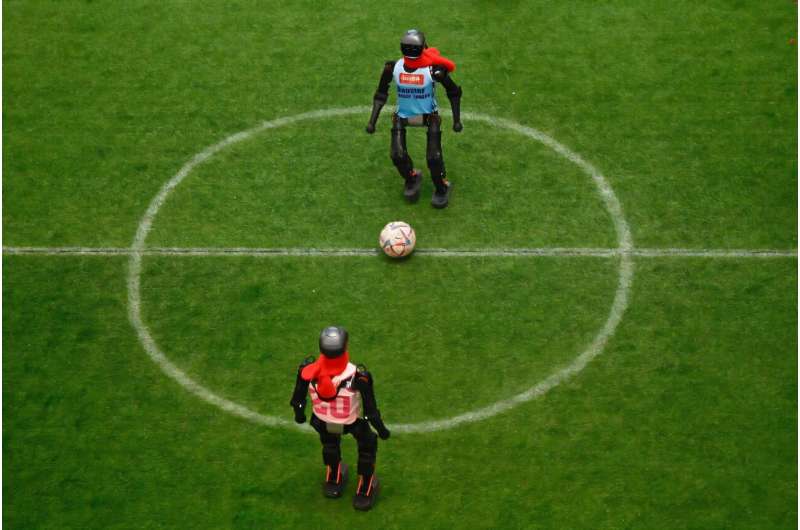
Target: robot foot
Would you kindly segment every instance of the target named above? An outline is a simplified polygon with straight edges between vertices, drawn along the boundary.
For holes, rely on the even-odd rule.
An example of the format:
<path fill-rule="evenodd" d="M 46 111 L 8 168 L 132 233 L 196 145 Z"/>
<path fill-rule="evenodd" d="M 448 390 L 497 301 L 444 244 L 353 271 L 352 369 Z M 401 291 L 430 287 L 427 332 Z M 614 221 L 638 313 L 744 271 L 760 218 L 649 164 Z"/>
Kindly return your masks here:
<path fill-rule="evenodd" d="M 367 511 L 371 509 L 375 503 L 380 490 L 380 484 L 377 476 L 373 474 L 369 480 L 365 481 L 363 476 L 359 476 L 359 486 L 353 499 L 353 505 L 356 510 Z"/>
<path fill-rule="evenodd" d="M 431 203 L 434 208 L 441 209 L 447 207 L 452 187 L 452 183 L 445 181 L 445 190 L 442 194 L 435 190 L 432 197 Z"/>
<path fill-rule="evenodd" d="M 338 498 L 342 496 L 348 477 L 348 468 L 346 464 L 340 461 L 338 467 L 339 468 L 335 469 L 328 466 L 326 469 L 326 479 L 323 485 L 323 493 L 325 497 L 332 498 Z"/>

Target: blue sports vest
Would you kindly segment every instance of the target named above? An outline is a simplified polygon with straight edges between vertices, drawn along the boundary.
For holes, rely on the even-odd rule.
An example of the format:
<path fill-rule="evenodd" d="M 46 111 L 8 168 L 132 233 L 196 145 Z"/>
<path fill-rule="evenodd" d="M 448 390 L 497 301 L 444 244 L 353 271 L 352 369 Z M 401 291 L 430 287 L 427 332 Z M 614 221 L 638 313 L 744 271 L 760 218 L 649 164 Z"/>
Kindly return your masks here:
<path fill-rule="evenodd" d="M 397 115 L 403 118 L 407 118 L 422 114 L 428 114 L 436 111 L 438 107 L 435 97 L 434 83 L 429 66 L 417 69 L 412 72 L 406 72 L 404 68 L 404 59 L 400 59 L 395 65 L 393 75 L 398 94 L 397 105 Z"/>

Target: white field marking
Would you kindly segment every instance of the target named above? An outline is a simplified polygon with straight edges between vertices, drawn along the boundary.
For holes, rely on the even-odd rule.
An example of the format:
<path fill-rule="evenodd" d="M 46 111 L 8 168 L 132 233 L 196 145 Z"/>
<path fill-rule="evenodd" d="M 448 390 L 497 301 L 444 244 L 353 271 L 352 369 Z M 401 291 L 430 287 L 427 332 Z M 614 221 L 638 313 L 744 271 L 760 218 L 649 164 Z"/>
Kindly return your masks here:
<path fill-rule="evenodd" d="M 591 177 L 604 203 L 612 218 L 617 234 L 618 248 L 623 251 L 630 251 L 633 247 L 632 235 L 624 215 L 619 201 L 605 177 L 592 165 L 586 161 L 579 155 L 543 132 L 506 119 L 498 118 L 478 113 L 465 113 L 464 116 L 468 119 L 485 122 L 493 126 L 512 130 L 536 140 L 575 164 Z"/>
<path fill-rule="evenodd" d="M 396 424 L 393 428 L 400 432 L 426 432 L 444 429 L 466 422 L 477 421 L 506 410 L 536 397 L 582 370 L 593 358 L 600 354 L 619 323 L 628 304 L 628 294 L 633 278 L 633 263 L 630 253 L 633 247 L 632 236 L 620 204 L 610 185 L 598 170 L 569 149 L 540 131 L 509 121 L 480 114 L 464 113 L 464 119 L 485 122 L 498 127 L 507 128 L 540 142 L 580 167 L 593 181 L 612 219 L 618 237 L 620 270 L 618 285 L 609 315 L 604 325 L 586 349 L 568 365 L 527 391 L 484 408 L 449 418 L 413 424 Z M 131 247 L 128 278 L 129 319 L 149 357 L 169 376 L 194 395 L 230 413 L 254 422 L 271 426 L 296 426 L 291 422 L 279 417 L 260 414 L 216 394 L 193 380 L 172 363 L 156 344 L 142 318 L 140 287 L 141 263 L 146 239 L 156 215 L 168 196 L 194 168 L 206 161 L 219 151 L 237 142 L 245 140 L 265 130 L 306 120 L 360 114 L 366 117 L 371 109 L 367 106 L 320 110 L 265 122 L 253 128 L 230 136 L 198 153 L 164 184 L 152 201 L 141 220 Z"/>
<path fill-rule="evenodd" d="M 213 247 L 148 247 L 138 252 L 143 256 L 190 256 L 213 257 L 238 256 L 261 257 L 290 257 L 294 256 L 327 257 L 372 257 L 383 254 L 379 249 L 358 248 L 340 249 L 310 248 L 270 248 L 236 247 L 227 248 Z M 589 257 L 612 258 L 622 255 L 623 251 L 613 248 L 573 248 L 542 247 L 538 248 L 488 248 L 466 249 L 425 248 L 414 250 L 417 255 L 448 258 L 453 257 Z M 627 252 L 630 256 L 641 258 L 682 257 L 718 258 L 798 258 L 798 250 L 771 249 L 695 249 L 673 248 L 636 248 Z M 135 251 L 126 247 L 2 247 L 5 255 L 96 256 L 132 255 Z"/>
<path fill-rule="evenodd" d="M 798 254 L 797 250 L 770 249 L 694 249 L 672 248 L 657 248 L 647 249 L 643 248 L 633 250 L 632 254 L 637 257 L 689 257 L 712 258 L 797 258 Z"/>
<path fill-rule="evenodd" d="M 141 309 L 140 283 L 142 252 L 145 247 L 145 241 L 156 215 L 168 196 L 194 168 L 209 159 L 219 151 L 237 142 L 245 140 L 262 131 L 303 120 L 353 114 L 364 109 L 331 109 L 306 113 L 265 122 L 251 129 L 234 134 L 198 153 L 167 181 L 152 200 L 140 222 L 131 247 L 127 285 L 128 291 L 129 318 L 147 354 L 163 372 L 192 394 L 228 413 L 259 424 L 295 428 L 303 428 L 293 422 L 280 417 L 260 414 L 246 407 L 218 395 L 195 381 L 171 362 L 159 348 L 142 318 Z"/>
<path fill-rule="evenodd" d="M 523 392 L 485 407 L 460 414 L 449 418 L 425 421 L 417 423 L 392 425 L 393 429 L 400 432 L 430 432 L 452 428 L 460 424 L 474 422 L 489 418 L 542 395 L 578 373 L 590 362 L 603 351 L 606 344 L 620 322 L 628 303 L 628 294 L 633 278 L 633 261 L 624 255 L 620 258 L 620 274 L 616 294 L 607 320 L 588 347 L 576 358 L 571 361 L 568 365 L 561 368 L 544 380 Z"/>
<path fill-rule="evenodd" d="M 557 141 L 534 129 L 506 120 L 479 114 L 465 113 L 466 118 L 513 130 L 542 143 L 577 165 L 592 178 L 612 218 L 619 242 L 618 249 L 494 249 L 460 250 L 431 249 L 417 253 L 438 256 L 495 256 L 597 255 L 601 257 L 620 257 L 620 274 L 614 300 L 606 322 L 587 348 L 569 364 L 526 391 L 486 407 L 449 418 L 410 424 L 395 424 L 391 427 L 398 432 L 428 432 L 451 428 L 459 424 L 482 420 L 540 396 L 579 372 L 595 357 L 601 353 L 621 320 L 628 303 L 628 295 L 633 278 L 633 256 L 651 257 L 668 256 L 731 257 L 796 257 L 796 251 L 772 250 L 748 250 L 634 249 L 631 233 L 618 200 L 605 178 L 597 169 Z M 46 249 L 31 247 L 4 247 L 4 253 L 19 254 L 28 253 L 95 255 L 130 254 L 128 283 L 129 317 L 148 355 L 165 373 L 192 394 L 229 413 L 258 424 L 299 429 L 310 432 L 309 428 L 278 417 L 261 414 L 217 395 L 193 380 L 171 362 L 158 347 L 141 317 L 140 276 L 142 255 L 300 255 L 338 255 L 326 249 L 231 249 L 164 249 L 146 249 L 145 241 L 157 213 L 169 194 L 192 170 L 229 145 L 249 138 L 261 131 L 301 121 L 370 112 L 369 106 L 315 111 L 265 122 L 255 128 L 235 134 L 205 149 L 190 160 L 162 188 L 150 204 L 140 223 L 131 249 L 65 247 Z M 378 251 L 367 249 L 350 249 L 353 255 L 374 256 Z M 267 250 L 253 254 L 254 250 Z"/>

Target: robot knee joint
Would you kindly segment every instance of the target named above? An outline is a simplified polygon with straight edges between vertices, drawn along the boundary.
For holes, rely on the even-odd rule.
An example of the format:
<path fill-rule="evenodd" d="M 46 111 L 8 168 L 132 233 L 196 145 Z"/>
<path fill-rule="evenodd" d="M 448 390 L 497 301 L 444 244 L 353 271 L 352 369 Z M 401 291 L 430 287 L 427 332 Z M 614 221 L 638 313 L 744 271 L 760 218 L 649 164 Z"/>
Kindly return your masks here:
<path fill-rule="evenodd" d="M 432 172 L 440 172 L 443 170 L 444 164 L 442 155 L 441 151 L 434 151 L 428 154 L 427 161 L 428 166 Z"/>
<path fill-rule="evenodd" d="M 323 459 L 323 463 L 326 465 L 335 466 L 341 459 L 341 453 L 339 447 L 323 446 L 323 452 L 322 450 Z"/>
<path fill-rule="evenodd" d="M 400 167 L 404 167 L 409 161 L 409 156 L 407 151 L 393 151 L 391 154 L 391 159 L 395 166 Z"/>
<path fill-rule="evenodd" d="M 374 458 L 375 453 L 377 452 L 378 438 L 375 433 L 370 431 L 369 433 L 365 434 L 361 440 L 360 439 L 358 445 L 359 455 L 370 455 Z"/>

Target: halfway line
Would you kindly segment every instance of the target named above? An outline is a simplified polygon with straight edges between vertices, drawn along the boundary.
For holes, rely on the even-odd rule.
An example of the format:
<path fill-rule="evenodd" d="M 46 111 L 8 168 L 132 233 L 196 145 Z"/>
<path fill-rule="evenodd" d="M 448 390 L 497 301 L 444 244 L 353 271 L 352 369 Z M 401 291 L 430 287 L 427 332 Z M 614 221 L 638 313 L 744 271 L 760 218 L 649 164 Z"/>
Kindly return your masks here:
<path fill-rule="evenodd" d="M 636 257 L 691 257 L 714 258 L 798 258 L 797 250 L 765 249 L 721 249 L 647 248 L 624 250 L 616 248 L 507 248 L 455 249 L 433 248 L 416 250 L 414 254 L 439 257 L 616 257 L 624 254 Z M 126 256 L 134 254 L 157 256 L 202 256 L 206 257 L 231 256 L 272 257 L 293 256 L 330 257 L 339 256 L 375 256 L 381 254 L 379 249 L 354 248 L 344 249 L 304 248 L 257 248 L 239 247 L 225 248 L 155 247 L 138 250 L 118 247 L 13 247 L 3 247 L 3 254 L 10 255 L 87 256 L 106 256 L 121 255 Z"/>

